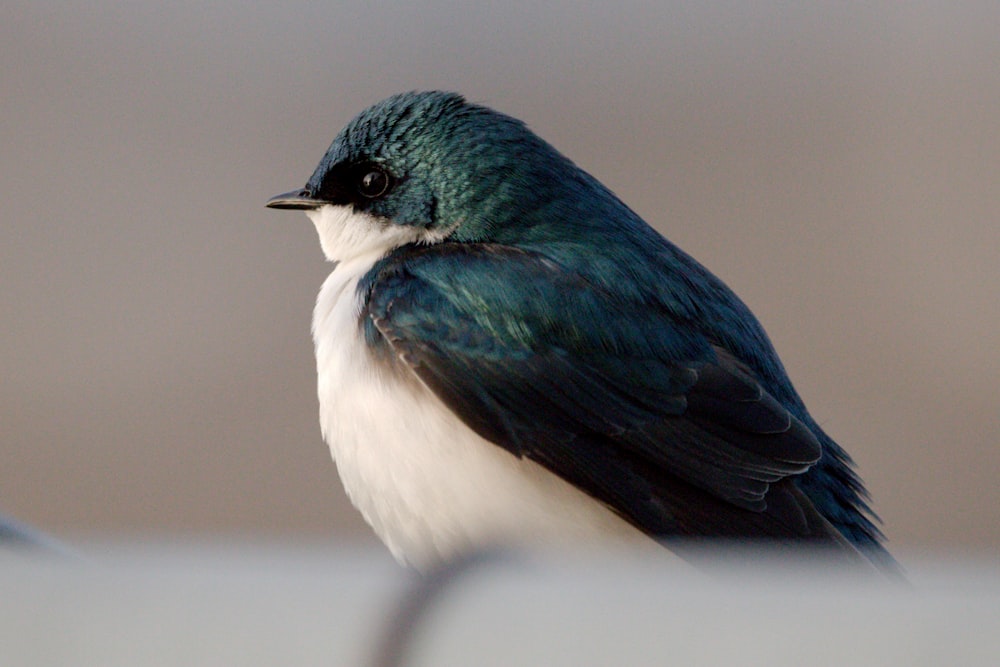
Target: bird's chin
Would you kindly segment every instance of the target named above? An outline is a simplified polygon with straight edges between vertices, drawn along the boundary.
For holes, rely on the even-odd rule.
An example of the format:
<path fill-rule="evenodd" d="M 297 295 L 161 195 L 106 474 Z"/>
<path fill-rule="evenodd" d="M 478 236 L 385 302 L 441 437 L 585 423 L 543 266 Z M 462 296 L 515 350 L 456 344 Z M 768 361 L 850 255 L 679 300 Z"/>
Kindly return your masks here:
<path fill-rule="evenodd" d="M 305 212 L 316 228 L 322 249 L 328 260 L 342 264 L 357 261 L 372 263 L 392 250 L 403 245 L 419 241 L 422 231 L 412 227 L 389 224 L 384 220 L 366 213 L 356 211 L 352 206 L 340 205 L 325 205 Z"/>
<path fill-rule="evenodd" d="M 412 243 L 427 244 L 442 242 L 449 237 L 457 225 L 441 229 L 400 224 L 363 212 L 359 212 L 349 205 L 327 204 L 313 210 L 307 210 L 306 214 L 313 223 L 317 231 L 323 252 L 329 261 L 345 264 L 360 261 L 372 263 L 398 247 Z"/>

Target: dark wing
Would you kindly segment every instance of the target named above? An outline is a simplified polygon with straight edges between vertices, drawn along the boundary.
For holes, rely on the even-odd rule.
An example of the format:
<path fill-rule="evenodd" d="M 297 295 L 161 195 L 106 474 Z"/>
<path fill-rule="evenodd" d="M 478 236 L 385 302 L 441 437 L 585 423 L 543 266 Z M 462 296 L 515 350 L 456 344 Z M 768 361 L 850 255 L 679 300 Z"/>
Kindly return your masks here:
<path fill-rule="evenodd" d="M 817 538 L 838 541 L 839 537 L 788 479 L 807 470 L 821 455 L 816 437 L 760 386 L 750 370 L 691 326 L 672 317 L 661 305 L 618 299 L 535 253 L 499 245 L 441 244 L 400 249 L 381 262 L 369 276 L 365 323 L 369 343 L 410 367 L 472 430 L 516 455 L 530 458 L 599 499 L 647 533 L 657 536 L 761 537 L 789 539 Z"/>

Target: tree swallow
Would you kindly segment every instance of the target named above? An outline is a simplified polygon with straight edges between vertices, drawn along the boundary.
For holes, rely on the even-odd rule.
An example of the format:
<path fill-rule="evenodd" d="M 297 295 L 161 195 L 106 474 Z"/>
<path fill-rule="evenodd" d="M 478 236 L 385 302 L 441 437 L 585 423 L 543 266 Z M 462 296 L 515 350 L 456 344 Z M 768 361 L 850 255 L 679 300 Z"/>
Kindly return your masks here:
<path fill-rule="evenodd" d="M 321 426 L 348 496 L 398 560 L 423 570 L 470 550 L 500 545 L 583 540 L 714 538 L 824 545 L 878 562 L 890 560 L 850 458 L 811 418 L 760 324 L 739 298 L 716 277 L 645 223 L 612 192 L 515 119 L 450 93 L 420 92 L 393 96 L 363 111 L 338 134 L 304 188 L 269 199 L 270 208 L 304 210 L 315 225 L 324 254 L 337 265 L 320 290 L 313 320 Z"/>

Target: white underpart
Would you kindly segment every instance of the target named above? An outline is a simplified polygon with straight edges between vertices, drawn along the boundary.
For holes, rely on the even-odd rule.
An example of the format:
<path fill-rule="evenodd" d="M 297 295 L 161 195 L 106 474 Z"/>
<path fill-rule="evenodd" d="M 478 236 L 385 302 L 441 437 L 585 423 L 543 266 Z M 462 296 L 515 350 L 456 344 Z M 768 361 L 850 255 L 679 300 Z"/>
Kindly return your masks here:
<path fill-rule="evenodd" d="M 314 314 L 313 332 L 316 348 L 321 427 L 349 498 L 398 560 L 422 569 L 467 550 L 500 545 L 607 540 L 609 534 L 638 541 L 640 533 L 600 503 L 531 461 L 520 459 L 474 433 L 408 370 L 391 369 L 374 361 L 363 338 L 357 284 L 377 260 L 396 247 L 413 242 L 433 243 L 445 236 L 411 227 L 389 224 L 346 207 L 328 205 L 307 214 L 316 226 L 325 255 L 339 264 L 322 286 Z"/>

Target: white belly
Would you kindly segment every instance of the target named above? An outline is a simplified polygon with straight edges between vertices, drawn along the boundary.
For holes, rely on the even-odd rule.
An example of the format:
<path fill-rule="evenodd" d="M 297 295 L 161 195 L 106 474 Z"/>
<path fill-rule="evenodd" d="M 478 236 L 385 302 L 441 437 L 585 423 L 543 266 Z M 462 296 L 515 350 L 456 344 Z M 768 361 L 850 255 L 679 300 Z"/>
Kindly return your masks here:
<path fill-rule="evenodd" d="M 610 537 L 644 540 L 639 532 L 597 501 L 531 461 L 518 458 L 474 433 L 414 376 L 408 379 L 374 361 L 363 339 L 358 320 L 360 306 L 356 293 L 357 280 L 369 269 L 377 257 L 364 256 L 338 264 L 321 289 L 314 315 L 313 329 L 316 346 L 321 427 L 349 497 L 397 559 L 422 569 L 467 550 L 495 545 L 600 540 Z"/>

